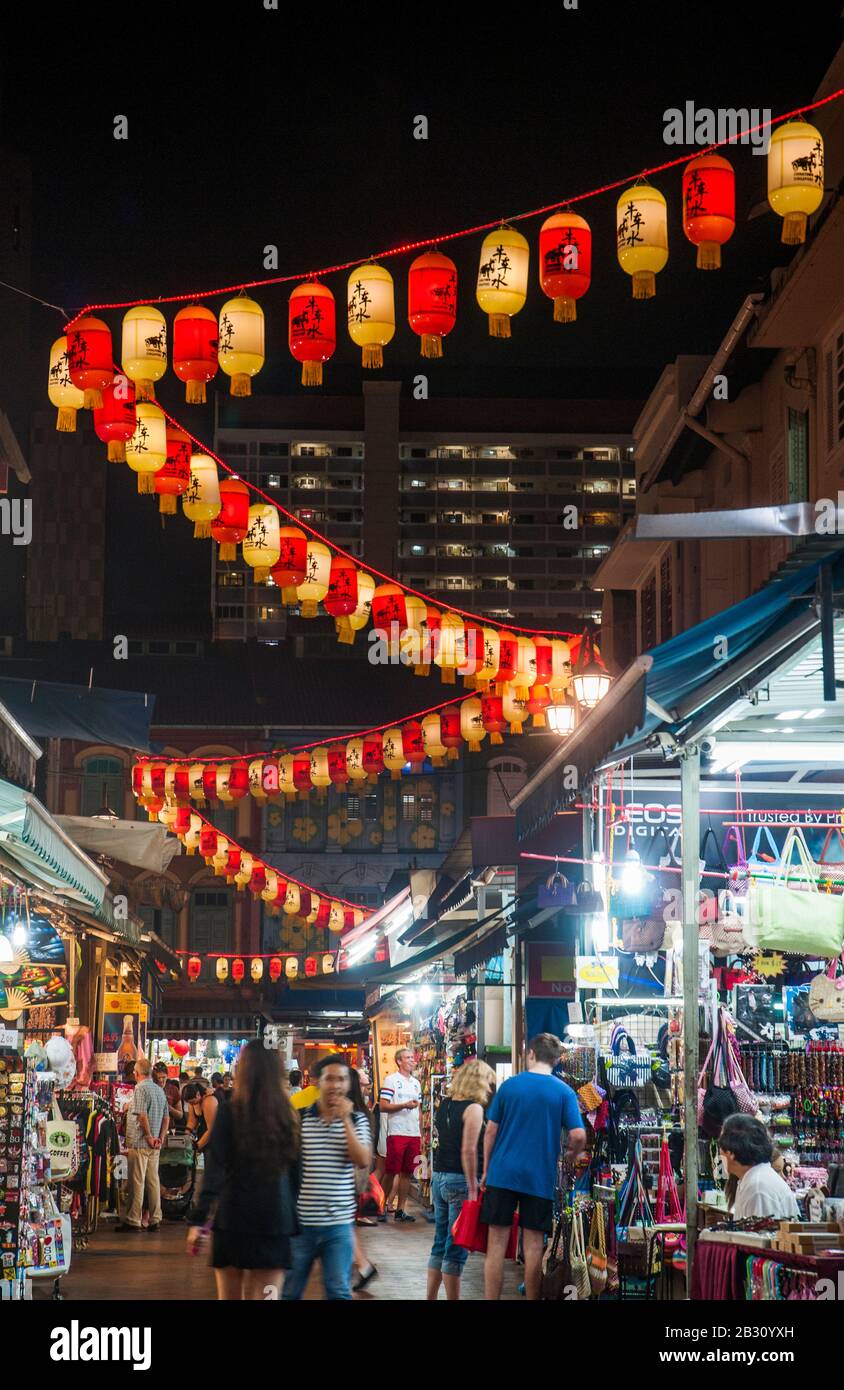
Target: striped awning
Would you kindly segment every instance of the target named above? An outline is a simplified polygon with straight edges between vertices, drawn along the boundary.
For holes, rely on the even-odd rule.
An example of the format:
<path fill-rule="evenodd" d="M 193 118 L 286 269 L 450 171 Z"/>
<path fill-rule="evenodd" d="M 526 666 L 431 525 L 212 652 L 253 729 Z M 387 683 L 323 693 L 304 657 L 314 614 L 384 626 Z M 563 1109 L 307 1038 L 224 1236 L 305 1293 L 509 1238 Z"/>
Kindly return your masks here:
<path fill-rule="evenodd" d="M 237 1038 L 258 1036 L 262 1015 L 251 1013 L 226 1015 L 161 1015 L 154 1017 L 147 1030 L 149 1035 L 168 1038 L 209 1037 L 217 1036 Z"/>

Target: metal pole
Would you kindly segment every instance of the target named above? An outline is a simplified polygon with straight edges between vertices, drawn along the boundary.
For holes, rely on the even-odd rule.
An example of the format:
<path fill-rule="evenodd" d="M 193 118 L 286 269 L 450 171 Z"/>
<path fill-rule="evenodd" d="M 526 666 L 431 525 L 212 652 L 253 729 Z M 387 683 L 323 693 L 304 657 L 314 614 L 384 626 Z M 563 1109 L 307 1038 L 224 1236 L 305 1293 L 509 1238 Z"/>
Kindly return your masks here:
<path fill-rule="evenodd" d="M 699 991 L 698 918 L 700 820 L 700 754 L 696 745 L 686 745 L 681 751 L 682 896 L 683 924 L 683 1014 L 685 1177 L 687 1261 L 687 1296 L 690 1296 L 697 1229 L 698 1158 L 698 1133 L 696 1084 L 698 1071 L 699 1037 L 698 995 Z"/>

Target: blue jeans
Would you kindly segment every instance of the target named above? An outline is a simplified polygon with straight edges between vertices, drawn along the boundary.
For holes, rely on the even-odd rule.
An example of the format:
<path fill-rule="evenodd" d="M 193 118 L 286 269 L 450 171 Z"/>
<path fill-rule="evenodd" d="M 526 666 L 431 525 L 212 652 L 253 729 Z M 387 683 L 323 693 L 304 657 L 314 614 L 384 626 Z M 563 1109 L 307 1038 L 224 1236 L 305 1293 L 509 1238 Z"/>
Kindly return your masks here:
<path fill-rule="evenodd" d="M 444 1274 L 461 1276 L 469 1253 L 466 1248 L 455 1244 L 452 1237 L 452 1228 L 460 1213 L 463 1202 L 468 1198 L 468 1184 L 462 1173 L 433 1173 L 432 1196 L 435 1220 L 435 1234 L 427 1268 L 439 1270 Z"/>
<path fill-rule="evenodd" d="M 322 1274 L 326 1300 L 352 1300 L 351 1275 L 354 1250 L 352 1223 L 344 1223 L 324 1226 L 303 1226 L 300 1234 L 291 1241 L 292 1255 L 292 1266 L 286 1275 L 282 1295 L 283 1300 L 302 1300 L 314 1261 L 318 1259 L 322 1262 Z"/>

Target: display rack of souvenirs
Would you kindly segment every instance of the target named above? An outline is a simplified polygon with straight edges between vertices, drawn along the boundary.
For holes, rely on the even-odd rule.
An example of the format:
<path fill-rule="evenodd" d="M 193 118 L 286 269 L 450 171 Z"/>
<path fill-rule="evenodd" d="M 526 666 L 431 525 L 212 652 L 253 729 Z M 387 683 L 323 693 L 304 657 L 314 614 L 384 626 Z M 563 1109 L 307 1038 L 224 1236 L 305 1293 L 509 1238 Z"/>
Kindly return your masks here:
<path fill-rule="evenodd" d="M 117 1208 L 116 1159 L 120 1151 L 118 1124 L 106 1084 L 105 1088 L 57 1092 L 56 1103 L 62 1117 L 74 1124 L 78 1158 L 61 1179 L 61 1206 L 72 1216 L 74 1233 L 80 1248 L 84 1249 L 89 1237 L 96 1229 L 102 1204 L 113 1210 Z"/>
<path fill-rule="evenodd" d="M 447 1047 L 446 1010 L 441 1006 L 431 1017 L 422 1024 L 415 1038 L 418 1067 L 417 1075 L 421 1088 L 420 1125 L 422 1153 L 425 1159 L 425 1175 L 419 1182 L 419 1196 L 426 1202 L 430 1202 L 431 1174 L 433 1170 L 433 1155 L 436 1137 L 433 1130 L 433 1117 L 444 1092 L 449 1072 L 449 1061 Z"/>
<path fill-rule="evenodd" d="M 25 1071 L 11 1071 L 12 1054 L 0 1054 L 0 1226 L 0 1254 L 3 1298 L 18 1299 L 30 1297 L 27 1279 L 40 1275 L 58 1276 L 68 1268 L 70 1257 L 70 1232 L 61 1218 L 50 1189 L 51 1157 L 49 1116 L 55 1076 L 29 1065 Z"/>

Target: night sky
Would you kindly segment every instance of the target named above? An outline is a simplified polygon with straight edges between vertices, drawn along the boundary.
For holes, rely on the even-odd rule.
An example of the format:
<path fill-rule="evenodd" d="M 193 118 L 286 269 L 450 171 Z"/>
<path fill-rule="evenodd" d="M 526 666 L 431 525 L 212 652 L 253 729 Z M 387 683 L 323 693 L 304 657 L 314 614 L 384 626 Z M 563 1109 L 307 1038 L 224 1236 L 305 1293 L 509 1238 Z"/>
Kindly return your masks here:
<path fill-rule="evenodd" d="M 89 3 L 50 17 L 36 8 L 30 43 L 24 31 L 0 56 L 0 138 L 30 157 L 34 182 L 33 292 L 73 310 L 88 301 L 188 292 L 263 276 L 263 247 L 278 244 L 280 273 L 303 273 L 395 245 L 556 201 L 684 152 L 663 142 L 663 112 L 673 106 L 771 108 L 775 114 L 810 100 L 841 39 L 833 3 L 802 5 L 794 15 L 763 5 L 620 4 L 581 0 L 577 12 L 554 6 L 387 8 L 321 9 L 265 11 L 260 0 L 243 0 L 225 9 L 175 3 L 131 12 Z M 669 264 L 658 277 L 656 299 L 637 304 L 614 255 L 616 192 L 577 206 L 593 228 L 593 284 L 572 328 L 552 324 L 552 307 L 536 283 L 535 242 L 541 218 L 518 225 L 531 242 L 531 294 L 508 343 L 490 339 L 473 295 L 480 236 L 447 246 L 461 274 L 458 320 L 442 363 L 428 364 L 433 391 L 460 394 L 647 395 L 664 365 L 679 353 L 714 350 L 747 292 L 764 287 L 771 269 L 793 253 L 779 244 L 779 218 L 746 216 L 765 196 L 765 159 L 738 145 L 729 152 L 737 172 L 737 229 L 718 274 L 700 274 L 679 223 L 681 169 L 654 178 L 669 200 Z M 255 291 L 267 314 L 267 366 L 253 385 L 256 393 L 301 391 L 286 341 L 287 285 Z M 383 376 L 409 381 L 421 362 L 405 317 L 407 256 L 389 262 L 396 279 L 398 329 Z M 358 392 L 359 352 L 343 333 L 326 373 L 327 391 Z M 61 324 L 58 316 L 36 307 L 32 315 L 33 369 L 39 395 L 49 346 Z M 183 390 L 170 371 L 159 393 L 164 405 L 180 407 Z M 129 566 L 146 530 L 135 524 L 127 537 Z M 428 116 L 429 139 L 413 139 L 413 117 Z M 114 141 L 113 120 L 128 116 L 129 140 Z M 128 502 L 131 479 L 119 479 L 134 524 L 141 504 Z M 339 299 L 345 292 L 345 274 L 327 281 Z M 752 27 L 733 30 L 734 16 L 754 15 Z M 167 539 L 167 550 L 185 549 L 182 532 Z M 120 312 L 108 318 L 118 343 Z"/>

